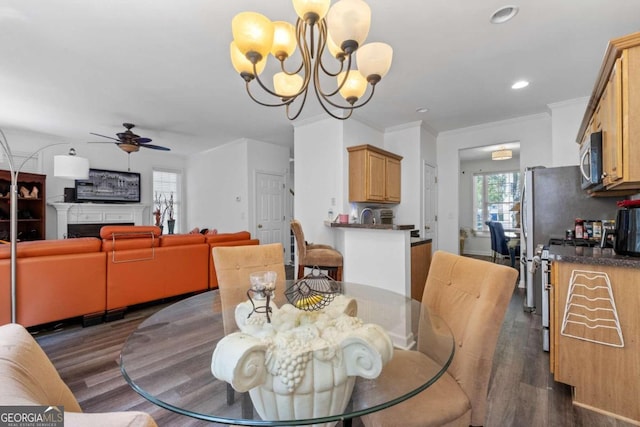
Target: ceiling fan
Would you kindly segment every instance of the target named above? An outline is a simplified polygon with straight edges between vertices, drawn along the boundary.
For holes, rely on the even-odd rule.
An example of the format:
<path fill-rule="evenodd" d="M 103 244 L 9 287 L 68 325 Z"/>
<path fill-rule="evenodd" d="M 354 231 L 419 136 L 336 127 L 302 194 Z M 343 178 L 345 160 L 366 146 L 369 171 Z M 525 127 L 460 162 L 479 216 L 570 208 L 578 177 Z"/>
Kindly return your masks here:
<path fill-rule="evenodd" d="M 118 147 L 129 154 L 133 152 L 139 151 L 140 147 L 166 151 L 170 151 L 170 148 L 152 144 L 148 144 L 152 141 L 150 138 L 141 137 L 130 130 L 136 126 L 131 123 L 123 123 L 123 125 L 127 131 L 116 133 L 117 138 L 112 137 L 91 132 L 90 134 L 93 135 L 113 140 Z M 91 142 L 94 143 L 103 143 L 108 141 L 100 141 L 98 142 Z"/>

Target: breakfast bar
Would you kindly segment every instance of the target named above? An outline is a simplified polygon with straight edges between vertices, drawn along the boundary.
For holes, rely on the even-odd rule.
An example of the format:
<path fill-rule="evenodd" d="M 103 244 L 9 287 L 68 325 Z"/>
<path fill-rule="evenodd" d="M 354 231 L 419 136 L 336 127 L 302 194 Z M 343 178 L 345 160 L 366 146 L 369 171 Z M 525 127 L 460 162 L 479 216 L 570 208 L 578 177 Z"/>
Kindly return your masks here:
<path fill-rule="evenodd" d="M 406 296 L 410 296 L 411 292 L 410 274 L 411 270 L 410 246 L 411 242 L 410 232 L 414 227 L 412 225 L 378 224 L 352 224 L 326 223 L 334 232 L 334 240 L 336 249 L 342 253 L 344 261 L 343 270 L 343 276 L 345 281 L 357 283 L 366 283 L 372 286 L 376 286 Z"/>

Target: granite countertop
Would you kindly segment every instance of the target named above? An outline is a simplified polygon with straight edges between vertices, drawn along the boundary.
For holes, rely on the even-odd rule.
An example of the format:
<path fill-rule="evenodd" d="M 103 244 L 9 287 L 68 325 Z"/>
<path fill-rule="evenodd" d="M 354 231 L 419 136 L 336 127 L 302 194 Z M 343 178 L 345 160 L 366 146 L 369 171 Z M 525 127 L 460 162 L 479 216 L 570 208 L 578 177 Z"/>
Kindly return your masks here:
<path fill-rule="evenodd" d="M 416 246 L 424 244 L 431 243 L 433 239 L 429 238 L 423 238 L 417 237 L 413 237 L 410 239 L 411 243 L 411 247 Z"/>
<path fill-rule="evenodd" d="M 549 248 L 550 259 L 554 261 L 605 266 L 640 268 L 640 257 L 634 257 L 622 255 L 618 255 L 610 248 L 606 248 L 602 249 L 598 247 L 579 247 L 569 246 L 551 245 Z"/>
<path fill-rule="evenodd" d="M 413 230 L 415 227 L 411 224 L 404 225 L 396 224 L 360 224 L 352 223 L 348 224 L 332 222 L 325 221 L 325 225 L 334 228 L 350 228 L 369 229 L 392 230 Z"/>

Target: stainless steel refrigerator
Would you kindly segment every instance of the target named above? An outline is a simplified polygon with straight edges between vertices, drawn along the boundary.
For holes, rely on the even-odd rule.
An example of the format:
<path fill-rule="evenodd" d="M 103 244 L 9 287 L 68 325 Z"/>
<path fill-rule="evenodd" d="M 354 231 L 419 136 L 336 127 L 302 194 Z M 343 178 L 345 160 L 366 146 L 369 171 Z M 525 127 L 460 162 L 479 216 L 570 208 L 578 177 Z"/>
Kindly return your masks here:
<path fill-rule="evenodd" d="M 578 166 L 547 168 L 543 167 L 527 168 L 524 176 L 521 199 L 521 276 L 524 280 L 526 294 L 525 301 L 525 309 L 542 315 L 543 339 L 548 340 L 548 299 L 546 290 L 542 286 L 542 271 L 534 261 L 536 246 L 541 245 L 548 245 L 551 238 L 565 239 L 566 230 L 574 228 L 575 219 L 596 220 L 615 219 L 617 210 L 616 202 L 620 197 L 591 197 L 581 187 L 581 176 Z"/>

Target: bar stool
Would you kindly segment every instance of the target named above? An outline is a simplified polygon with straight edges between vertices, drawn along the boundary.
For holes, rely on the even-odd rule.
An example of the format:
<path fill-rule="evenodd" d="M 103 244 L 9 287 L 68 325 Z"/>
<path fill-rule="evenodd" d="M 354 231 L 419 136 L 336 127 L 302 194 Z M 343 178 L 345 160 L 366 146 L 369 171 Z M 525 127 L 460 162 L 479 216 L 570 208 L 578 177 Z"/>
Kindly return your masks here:
<path fill-rule="evenodd" d="M 294 234 L 297 246 L 298 266 L 297 279 L 304 277 L 304 269 L 317 267 L 322 270 L 327 270 L 330 277 L 337 281 L 342 281 L 343 258 L 341 253 L 329 245 L 319 244 L 309 244 L 305 241 L 301 223 L 295 219 L 291 221 L 291 228 Z"/>

